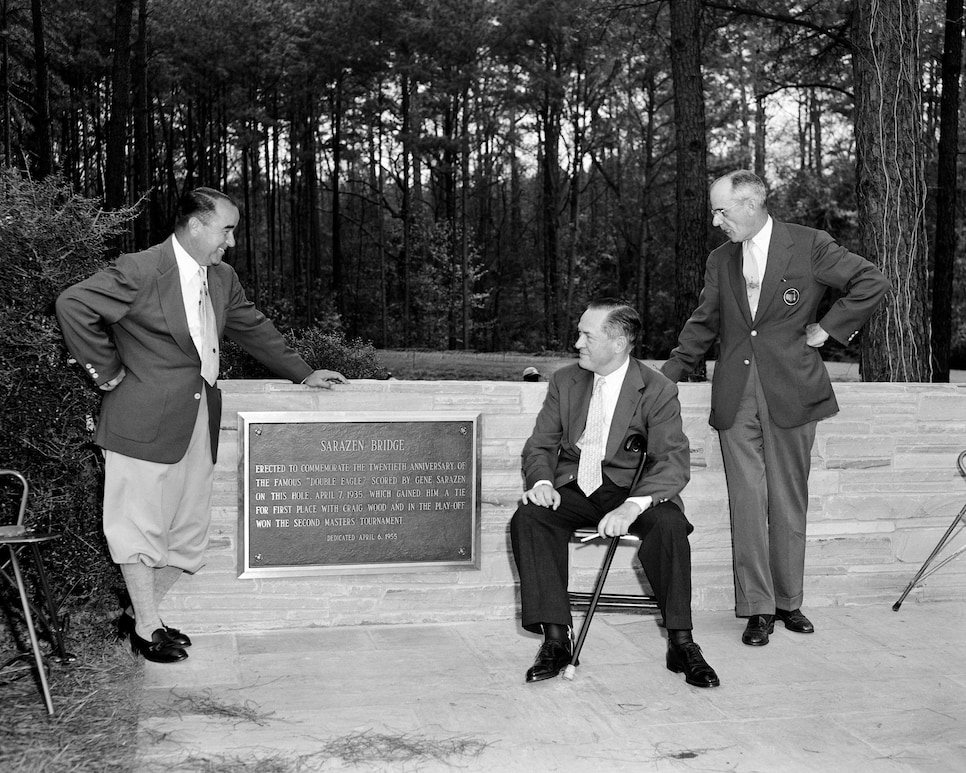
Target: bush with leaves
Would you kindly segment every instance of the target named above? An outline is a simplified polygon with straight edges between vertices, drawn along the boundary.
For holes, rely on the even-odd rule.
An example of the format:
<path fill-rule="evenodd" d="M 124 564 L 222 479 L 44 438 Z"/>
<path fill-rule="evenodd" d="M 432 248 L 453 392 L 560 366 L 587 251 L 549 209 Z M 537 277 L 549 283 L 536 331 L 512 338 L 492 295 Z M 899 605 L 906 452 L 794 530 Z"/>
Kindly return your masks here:
<path fill-rule="evenodd" d="M 335 370 L 350 379 L 366 378 L 383 379 L 390 377 L 388 371 L 378 363 L 373 345 L 358 338 L 350 339 L 341 331 L 326 332 L 318 327 L 288 331 L 283 334 L 286 340 L 302 357 L 309 365 L 317 369 Z M 225 340 L 220 357 L 220 379 L 254 379 L 279 378 L 276 374 L 253 358 L 230 340 Z"/>
<path fill-rule="evenodd" d="M 43 558 L 57 593 L 71 612 L 109 600 L 120 577 L 109 558 L 101 527 L 101 454 L 92 441 L 100 395 L 83 372 L 68 356 L 52 307 L 58 292 L 102 267 L 107 246 L 122 231 L 132 212 L 104 212 L 96 202 L 74 195 L 62 179 L 31 180 L 12 168 L 0 171 L 0 252 L 5 266 L 0 278 L 0 467 L 22 471 L 31 486 L 28 523 L 38 529 L 59 532 L 63 537 L 43 547 Z M 19 486 L 3 483 L 0 495 L 5 523 L 16 516 L 9 510 L 19 493 Z"/>

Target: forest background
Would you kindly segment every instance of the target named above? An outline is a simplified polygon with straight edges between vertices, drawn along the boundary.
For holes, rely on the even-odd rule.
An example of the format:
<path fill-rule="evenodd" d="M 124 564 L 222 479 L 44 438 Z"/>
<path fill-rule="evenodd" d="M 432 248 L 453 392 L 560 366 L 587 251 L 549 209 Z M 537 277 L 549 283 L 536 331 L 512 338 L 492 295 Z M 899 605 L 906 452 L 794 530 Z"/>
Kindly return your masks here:
<path fill-rule="evenodd" d="M 949 365 L 966 363 L 957 198 L 959 83 L 962 54 L 962 0 L 761 2 L 564 0 L 0 0 L 0 138 L 4 163 L 38 179 L 60 174 L 75 193 L 102 202 L 106 209 L 138 208 L 129 230 L 110 242 L 110 254 L 146 246 L 169 235 L 174 204 L 184 189 L 209 184 L 235 196 L 244 211 L 232 260 L 253 301 L 284 328 L 322 327 L 370 340 L 378 347 L 525 351 L 568 350 L 582 305 L 597 294 L 626 296 L 643 312 L 646 334 L 637 355 L 663 359 L 696 302 L 708 250 L 723 239 L 709 225 L 708 180 L 737 167 L 752 168 L 767 180 L 776 217 L 821 228 L 883 268 L 896 290 L 847 356 L 859 356 L 866 380 L 947 381 Z"/>

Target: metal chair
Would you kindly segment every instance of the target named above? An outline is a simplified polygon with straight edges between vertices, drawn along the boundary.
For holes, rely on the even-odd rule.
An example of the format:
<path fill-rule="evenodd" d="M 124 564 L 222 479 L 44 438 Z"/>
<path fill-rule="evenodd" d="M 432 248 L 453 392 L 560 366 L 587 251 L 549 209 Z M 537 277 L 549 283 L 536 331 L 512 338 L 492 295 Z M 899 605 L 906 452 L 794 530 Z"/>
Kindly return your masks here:
<path fill-rule="evenodd" d="M 0 574 L 18 590 L 38 676 L 49 716 L 54 714 L 53 704 L 47 680 L 47 667 L 39 644 L 34 622 L 34 616 L 39 620 L 51 635 L 57 649 L 56 661 L 68 662 L 75 659 L 64 647 L 61 625 L 58 612 L 41 558 L 39 545 L 60 538 L 60 534 L 39 532 L 24 524 L 29 490 L 26 478 L 15 470 L 1 469 L 0 475 L 14 478 L 20 482 L 22 488 L 16 524 L 0 526 L 0 549 L 6 548 L 7 556 L 0 565 Z M 31 550 L 38 577 L 40 581 L 48 611 L 47 615 L 30 601 L 24 579 L 18 554 L 29 545 Z M 20 653 L 0 666 L 1 671 L 22 658 L 29 658 L 29 653 Z M 12 568 L 12 575 L 6 570 Z"/>
<path fill-rule="evenodd" d="M 915 585 L 941 568 L 966 551 L 966 545 L 960 548 L 933 567 L 929 568 L 930 564 L 946 545 L 956 530 L 966 524 L 966 505 L 964 505 L 947 530 L 923 564 L 912 580 L 892 607 L 893 611 L 898 611 L 902 603 Z M 957 464 L 962 475 L 966 477 L 966 451 L 962 451 L 957 460 Z"/>
<path fill-rule="evenodd" d="M 572 680 L 579 662 L 579 655 L 589 630 L 590 624 L 596 611 L 645 611 L 651 613 L 660 612 L 655 596 L 642 594 L 604 594 L 603 590 L 618 546 L 622 540 L 633 542 L 640 542 L 636 535 L 627 534 L 612 537 L 600 569 L 592 592 L 569 592 L 570 607 L 576 609 L 586 607 L 587 611 L 581 624 L 570 663 L 562 673 L 563 679 Z M 643 438 L 639 435 L 634 435 L 626 441 L 625 450 L 638 451 L 641 455 L 630 489 L 635 488 L 643 472 L 647 456 L 643 444 Z M 575 530 L 573 537 L 582 543 L 601 538 L 593 527 Z"/>

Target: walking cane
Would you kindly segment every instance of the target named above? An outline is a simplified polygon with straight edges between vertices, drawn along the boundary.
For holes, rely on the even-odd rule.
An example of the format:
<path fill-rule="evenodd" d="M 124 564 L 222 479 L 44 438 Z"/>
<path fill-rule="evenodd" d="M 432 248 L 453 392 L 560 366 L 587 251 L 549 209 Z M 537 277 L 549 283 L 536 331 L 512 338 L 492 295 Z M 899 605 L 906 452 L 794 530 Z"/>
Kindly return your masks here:
<path fill-rule="evenodd" d="M 601 596 L 606 579 L 620 540 L 629 535 L 618 535 L 611 538 L 586 614 L 581 626 L 575 645 L 570 664 L 566 666 L 561 675 L 566 680 L 570 681 L 574 678 L 576 668 L 579 664 L 579 656 Z M 625 443 L 624 450 L 634 452 L 639 452 L 641 456 L 630 487 L 631 491 L 635 488 L 642 474 L 647 455 L 643 447 L 643 437 L 637 434 L 628 438 Z M 590 536 L 587 540 L 595 538 Z"/>

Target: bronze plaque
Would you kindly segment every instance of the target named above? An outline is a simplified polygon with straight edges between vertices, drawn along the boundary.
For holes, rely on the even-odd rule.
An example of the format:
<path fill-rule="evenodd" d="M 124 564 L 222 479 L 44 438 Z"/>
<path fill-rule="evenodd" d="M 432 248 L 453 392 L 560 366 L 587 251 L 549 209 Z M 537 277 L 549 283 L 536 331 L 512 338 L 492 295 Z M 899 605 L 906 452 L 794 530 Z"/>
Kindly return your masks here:
<path fill-rule="evenodd" d="M 349 413 L 268 412 L 239 414 L 239 577 L 266 577 L 433 568 L 479 568 L 479 414 L 450 413 Z"/>

